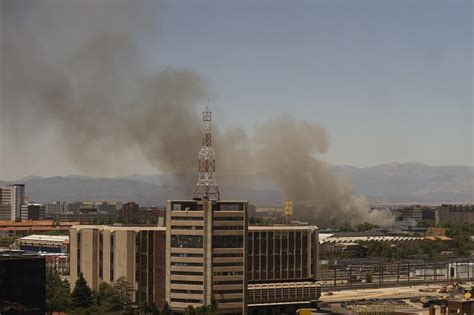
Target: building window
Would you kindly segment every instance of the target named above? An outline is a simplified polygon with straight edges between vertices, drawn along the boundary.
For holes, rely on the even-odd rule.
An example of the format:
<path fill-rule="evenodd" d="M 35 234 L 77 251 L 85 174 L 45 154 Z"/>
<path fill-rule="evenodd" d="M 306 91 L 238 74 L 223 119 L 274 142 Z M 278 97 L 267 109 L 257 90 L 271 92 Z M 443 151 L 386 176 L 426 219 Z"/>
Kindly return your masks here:
<path fill-rule="evenodd" d="M 79 276 L 81 272 L 80 266 L 81 264 L 81 234 L 78 230 L 77 235 L 77 275 Z"/>
<path fill-rule="evenodd" d="M 111 233 L 110 238 L 110 281 L 114 281 L 114 235 L 115 234 Z"/>
<path fill-rule="evenodd" d="M 180 235 L 172 235 L 171 238 L 171 247 L 180 248 L 202 248 L 203 246 L 203 238 L 202 236 Z"/>

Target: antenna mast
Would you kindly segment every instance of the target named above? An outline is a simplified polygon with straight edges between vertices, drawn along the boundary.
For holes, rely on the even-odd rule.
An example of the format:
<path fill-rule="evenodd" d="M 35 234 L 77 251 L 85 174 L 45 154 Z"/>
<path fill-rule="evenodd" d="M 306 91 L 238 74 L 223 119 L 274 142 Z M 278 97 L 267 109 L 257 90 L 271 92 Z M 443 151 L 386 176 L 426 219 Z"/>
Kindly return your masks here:
<path fill-rule="evenodd" d="M 212 113 L 207 105 L 205 112 L 204 110 L 203 115 L 202 143 L 202 147 L 199 153 L 198 162 L 198 180 L 196 188 L 194 192 L 194 199 L 220 200 L 220 195 L 215 176 L 215 152 L 212 146 L 211 123 L 211 117 Z"/>

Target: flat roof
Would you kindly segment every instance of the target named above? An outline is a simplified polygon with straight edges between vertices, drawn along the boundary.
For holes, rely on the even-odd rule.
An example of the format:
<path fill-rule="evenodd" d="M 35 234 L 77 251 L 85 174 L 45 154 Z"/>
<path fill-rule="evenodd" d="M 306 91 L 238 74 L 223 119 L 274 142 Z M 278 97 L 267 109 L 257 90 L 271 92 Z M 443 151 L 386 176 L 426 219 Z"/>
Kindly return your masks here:
<path fill-rule="evenodd" d="M 24 241 L 36 241 L 55 242 L 59 242 L 63 243 L 65 242 L 69 242 L 69 236 L 67 235 L 31 235 L 23 237 L 22 237 L 17 240 Z"/>
<path fill-rule="evenodd" d="M 135 226 L 127 225 L 123 226 L 117 225 L 75 225 L 70 228 L 74 228 L 79 230 L 84 229 L 95 229 L 111 231 L 147 231 L 151 230 L 156 231 L 166 231 L 166 227 L 160 226 Z"/>
<path fill-rule="evenodd" d="M 256 225 L 252 226 L 248 226 L 248 230 L 251 231 L 273 231 L 294 230 L 319 230 L 318 226 L 308 225 L 303 226 L 299 225 L 287 225 L 267 226 L 261 226 Z"/>

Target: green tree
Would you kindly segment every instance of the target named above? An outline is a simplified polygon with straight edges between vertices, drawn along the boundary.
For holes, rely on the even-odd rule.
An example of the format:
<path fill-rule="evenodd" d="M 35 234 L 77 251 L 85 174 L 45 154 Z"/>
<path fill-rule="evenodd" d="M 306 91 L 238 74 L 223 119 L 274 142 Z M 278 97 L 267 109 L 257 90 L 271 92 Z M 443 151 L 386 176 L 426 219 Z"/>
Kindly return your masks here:
<path fill-rule="evenodd" d="M 92 292 L 86 281 L 83 276 L 82 271 L 79 275 L 79 277 L 76 282 L 74 290 L 73 290 L 71 295 L 72 301 L 72 306 L 76 308 L 87 308 L 93 305 L 93 299 Z"/>
<path fill-rule="evenodd" d="M 160 311 L 157 306 L 153 303 L 151 304 L 143 303 L 140 307 L 140 311 L 145 315 L 159 315 L 161 314 Z"/>
<path fill-rule="evenodd" d="M 365 281 L 368 283 L 372 283 L 373 279 L 372 273 L 368 272 L 369 273 L 366 273 L 365 277 Z"/>
<path fill-rule="evenodd" d="M 52 269 L 48 268 L 46 272 L 46 312 L 62 311 L 66 311 L 70 305 L 71 302 L 69 282 L 66 280 L 62 280 L 59 275 Z"/>
<path fill-rule="evenodd" d="M 111 307 L 113 311 L 123 310 L 127 308 L 132 304 L 131 295 L 134 289 L 130 283 L 124 277 L 120 277 L 120 278 L 113 282 L 112 287 L 113 293 L 113 297 L 111 300 Z"/>
<path fill-rule="evenodd" d="M 186 309 L 184 314 L 187 315 L 194 315 L 198 314 L 195 308 L 193 307 L 195 306 L 189 305 Z"/>
<path fill-rule="evenodd" d="M 161 309 L 161 314 L 164 315 L 171 315 L 171 310 L 169 305 L 166 301 L 165 303 L 162 310 Z"/>

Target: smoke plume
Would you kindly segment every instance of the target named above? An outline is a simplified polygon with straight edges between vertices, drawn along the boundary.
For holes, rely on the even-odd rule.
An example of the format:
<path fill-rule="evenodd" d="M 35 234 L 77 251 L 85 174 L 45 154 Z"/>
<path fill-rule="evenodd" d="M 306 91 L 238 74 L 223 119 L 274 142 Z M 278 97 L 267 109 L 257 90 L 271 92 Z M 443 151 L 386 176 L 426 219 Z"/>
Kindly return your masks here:
<path fill-rule="evenodd" d="M 307 210 L 312 212 L 304 216 L 312 218 L 322 226 L 347 225 L 354 225 L 368 222 L 379 225 L 386 226 L 393 223 L 393 218 L 388 210 L 377 210 L 371 211 L 367 199 L 362 196 L 354 196 L 350 181 L 332 174 L 328 165 L 315 157 L 316 154 L 325 153 L 329 146 L 329 140 L 326 131 L 317 125 L 304 122 L 297 122 L 289 116 L 283 116 L 257 127 L 255 141 L 257 146 L 256 157 L 258 168 L 267 170 L 285 193 L 286 197 L 309 206 Z"/>
<path fill-rule="evenodd" d="M 201 132 L 200 112 L 210 93 L 203 79 L 191 69 L 158 68 L 148 60 L 160 57 L 143 54 L 159 44 L 159 17 L 162 11 L 160 5 L 154 2 L 89 2 L 85 1 L 61 2 L 4 0 L 0 2 L 0 88 L 0 178 L 11 177 L 36 167 L 54 174 L 63 174 L 72 169 L 84 174 L 99 176 L 123 175 L 137 170 L 142 171 L 170 173 L 182 178 L 186 184 L 194 183 Z M 315 154 L 326 152 L 330 143 L 325 130 L 312 124 L 294 121 L 291 117 L 281 117 L 257 127 L 254 136 L 249 136 L 241 129 L 213 130 L 218 163 L 219 180 L 232 177 L 226 175 L 244 172 L 267 172 L 289 198 L 312 205 L 314 209 L 314 217 L 328 224 L 389 223 L 391 218 L 387 212 L 370 212 L 366 198 L 354 196 L 349 183 L 331 174 L 327 165 L 315 158 Z"/>

